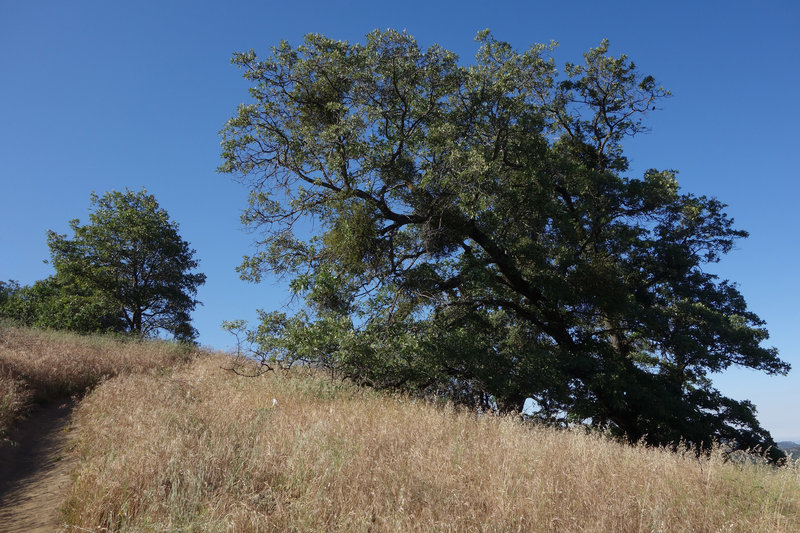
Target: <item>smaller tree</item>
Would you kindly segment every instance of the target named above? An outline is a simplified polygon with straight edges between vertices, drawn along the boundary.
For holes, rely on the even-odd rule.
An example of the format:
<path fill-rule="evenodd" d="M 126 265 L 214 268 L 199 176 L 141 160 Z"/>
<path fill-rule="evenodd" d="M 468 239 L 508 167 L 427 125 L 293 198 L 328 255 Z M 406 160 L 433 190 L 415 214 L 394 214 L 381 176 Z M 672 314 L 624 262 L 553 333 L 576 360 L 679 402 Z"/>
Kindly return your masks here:
<path fill-rule="evenodd" d="M 190 313 L 199 302 L 195 298 L 198 286 L 205 282 L 206 275 L 192 272 L 199 264 L 193 257 L 195 252 L 178 234 L 178 224 L 170 220 L 168 214 L 146 190 L 136 192 L 127 190 L 123 192 L 112 191 L 100 197 L 93 193 L 90 200 L 93 207 L 89 224 L 82 226 L 77 218 L 69 223 L 75 238 L 48 231 L 48 240 L 61 298 L 78 303 L 80 308 L 89 303 L 102 315 L 114 319 L 101 321 L 104 327 L 145 336 L 157 335 L 159 331 L 169 332 L 178 340 L 193 340 L 197 333 L 190 323 Z"/>

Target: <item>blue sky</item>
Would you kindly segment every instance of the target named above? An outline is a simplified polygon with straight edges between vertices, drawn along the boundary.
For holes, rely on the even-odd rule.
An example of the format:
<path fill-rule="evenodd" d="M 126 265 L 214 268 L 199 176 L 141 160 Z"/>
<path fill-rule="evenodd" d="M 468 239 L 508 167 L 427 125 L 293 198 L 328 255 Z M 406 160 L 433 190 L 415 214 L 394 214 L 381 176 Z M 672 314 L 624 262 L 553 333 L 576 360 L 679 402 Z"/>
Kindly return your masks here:
<path fill-rule="evenodd" d="M 633 176 L 648 168 L 674 168 L 685 191 L 714 196 L 729 204 L 728 213 L 752 235 L 711 270 L 738 283 L 751 308 L 767 321 L 773 346 L 798 369 L 786 377 L 770 377 L 751 371 L 730 371 L 714 379 L 724 393 L 738 399 L 749 398 L 758 406 L 760 418 L 776 439 L 800 440 L 800 358 L 798 265 L 800 258 L 797 211 L 800 189 L 797 168 L 800 73 L 800 4 L 794 1 L 552 2 L 529 1 L 363 2 L 256 2 L 144 1 L 127 3 L 100 1 L 0 2 L 0 280 L 15 279 L 26 285 L 51 274 L 45 238 L 47 229 L 65 233 L 72 218 L 87 219 L 90 193 L 146 187 L 181 226 L 181 234 L 195 249 L 208 279 L 198 294 L 204 305 L 193 314 L 203 344 L 220 348 L 232 346 L 232 339 L 219 328 L 223 319 L 255 319 L 255 308 L 278 309 L 289 301 L 284 285 L 273 282 L 251 285 L 239 280 L 234 270 L 254 239 L 238 223 L 248 191 L 215 170 L 220 161 L 219 131 L 240 103 L 248 100 L 247 85 L 230 62 L 232 53 L 253 48 L 263 55 L 282 38 L 296 44 L 310 31 L 353 42 L 374 28 L 406 29 L 424 46 L 436 43 L 454 51 L 467 63 L 477 50 L 473 38 L 483 27 L 520 49 L 536 42 L 560 41 L 557 61 L 581 61 L 581 54 L 607 36 L 613 54 L 627 53 L 644 73 L 652 74 L 675 95 L 648 119 L 652 131 L 627 143 Z"/>

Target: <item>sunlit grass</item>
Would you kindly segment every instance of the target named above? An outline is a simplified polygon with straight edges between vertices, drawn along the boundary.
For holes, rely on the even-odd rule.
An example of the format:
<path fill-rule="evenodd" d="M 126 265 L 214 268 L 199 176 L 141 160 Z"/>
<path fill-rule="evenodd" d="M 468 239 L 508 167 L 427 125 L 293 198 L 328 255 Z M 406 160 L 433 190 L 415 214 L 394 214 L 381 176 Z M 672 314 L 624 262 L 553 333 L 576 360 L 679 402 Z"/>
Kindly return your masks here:
<path fill-rule="evenodd" d="M 81 461 L 65 510 L 69 523 L 80 528 L 122 531 L 578 531 L 590 532 L 665 531 L 800 531 L 800 473 L 796 466 L 781 469 L 725 463 L 719 453 L 703 459 L 640 446 L 625 446 L 600 436 L 529 426 L 513 418 L 484 416 L 396 396 L 379 394 L 301 372 L 248 379 L 223 371 L 224 359 L 209 356 L 171 374 L 129 375 L 101 383 L 76 412 Z"/>
<path fill-rule="evenodd" d="M 68 397 L 80 394 L 104 380 L 116 375 L 170 367 L 177 362 L 187 360 L 191 355 L 186 347 L 167 342 L 126 340 L 122 337 L 108 336 L 85 336 L 61 332 L 21 328 L 2 323 L 0 327 L 0 437 L 7 432 L 9 427 L 25 413 L 33 403 Z"/>

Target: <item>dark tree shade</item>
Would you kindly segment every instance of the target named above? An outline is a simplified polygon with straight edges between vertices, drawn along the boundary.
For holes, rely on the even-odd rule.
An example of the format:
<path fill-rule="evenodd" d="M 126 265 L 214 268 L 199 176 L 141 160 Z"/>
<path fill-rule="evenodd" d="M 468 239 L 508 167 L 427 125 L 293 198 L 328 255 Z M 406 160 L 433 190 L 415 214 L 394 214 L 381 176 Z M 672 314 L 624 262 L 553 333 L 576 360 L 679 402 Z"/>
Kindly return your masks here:
<path fill-rule="evenodd" d="M 300 359 L 327 366 L 364 384 L 411 389 L 518 411 L 528 396 L 536 400 L 536 417 L 559 424 L 587 423 L 635 441 L 708 448 L 715 439 L 743 448 L 773 445 L 770 434 L 758 425 L 752 404 L 726 398 L 713 388 L 708 374 L 736 365 L 781 375 L 790 370 L 773 349 L 761 347 L 768 333 L 732 283 L 717 278 L 707 269 L 747 233 L 735 228 L 718 199 L 681 192 L 672 170 L 650 170 L 640 177 L 629 177 L 622 141 L 644 130 L 642 119 L 668 93 L 624 56 L 610 57 L 607 42 L 585 54 L 582 64 L 566 64 L 561 80 L 547 45 L 536 45 L 521 53 L 483 31 L 475 63 L 462 67 L 454 54 L 437 46 L 422 51 L 408 34 L 391 31 L 369 33 L 365 44 L 350 44 L 311 34 L 296 49 L 284 41 L 264 60 L 251 51 L 233 57 L 251 84 L 252 102 L 242 105 L 223 131 L 223 171 L 232 174 L 252 190 L 244 221 L 262 236 L 259 252 L 243 261 L 241 275 L 256 282 L 267 272 L 290 277 L 294 292 L 305 296 L 308 306 L 297 317 L 264 313 L 262 325 L 250 334 L 266 357 L 289 361 Z"/>

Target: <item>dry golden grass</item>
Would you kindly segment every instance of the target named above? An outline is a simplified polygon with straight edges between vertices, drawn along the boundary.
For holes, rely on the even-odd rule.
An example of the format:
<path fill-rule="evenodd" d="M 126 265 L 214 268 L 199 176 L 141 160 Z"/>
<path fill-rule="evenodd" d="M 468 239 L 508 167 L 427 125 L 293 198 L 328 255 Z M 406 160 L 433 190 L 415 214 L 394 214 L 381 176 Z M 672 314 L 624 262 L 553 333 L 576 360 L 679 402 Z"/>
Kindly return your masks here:
<path fill-rule="evenodd" d="M 148 341 L 144 342 L 126 341 L 118 337 L 94 336 L 83 336 L 61 332 L 27 329 L 0 324 L 0 438 L 33 402 L 40 402 L 81 393 L 105 379 L 116 375 L 170 366 L 189 357 L 187 349 L 172 343 Z"/>
<path fill-rule="evenodd" d="M 792 532 L 800 530 L 800 470 L 795 466 L 777 470 L 762 466 L 725 464 L 718 455 L 702 460 L 658 450 L 620 445 L 598 436 L 533 427 L 510 418 L 483 416 L 357 389 L 315 376 L 272 374 L 252 380 L 221 371 L 222 358 L 204 358 L 172 374 L 129 375 L 105 382 L 83 401 L 76 414 L 81 462 L 64 513 L 74 530 L 153 531 L 383 531 L 743 532 Z"/>
<path fill-rule="evenodd" d="M 32 394 L 30 390 L 25 387 L 25 383 L 14 375 L 10 369 L 6 369 L 1 358 L 0 361 L 0 444 L 8 430 L 24 413 L 32 398 Z"/>

